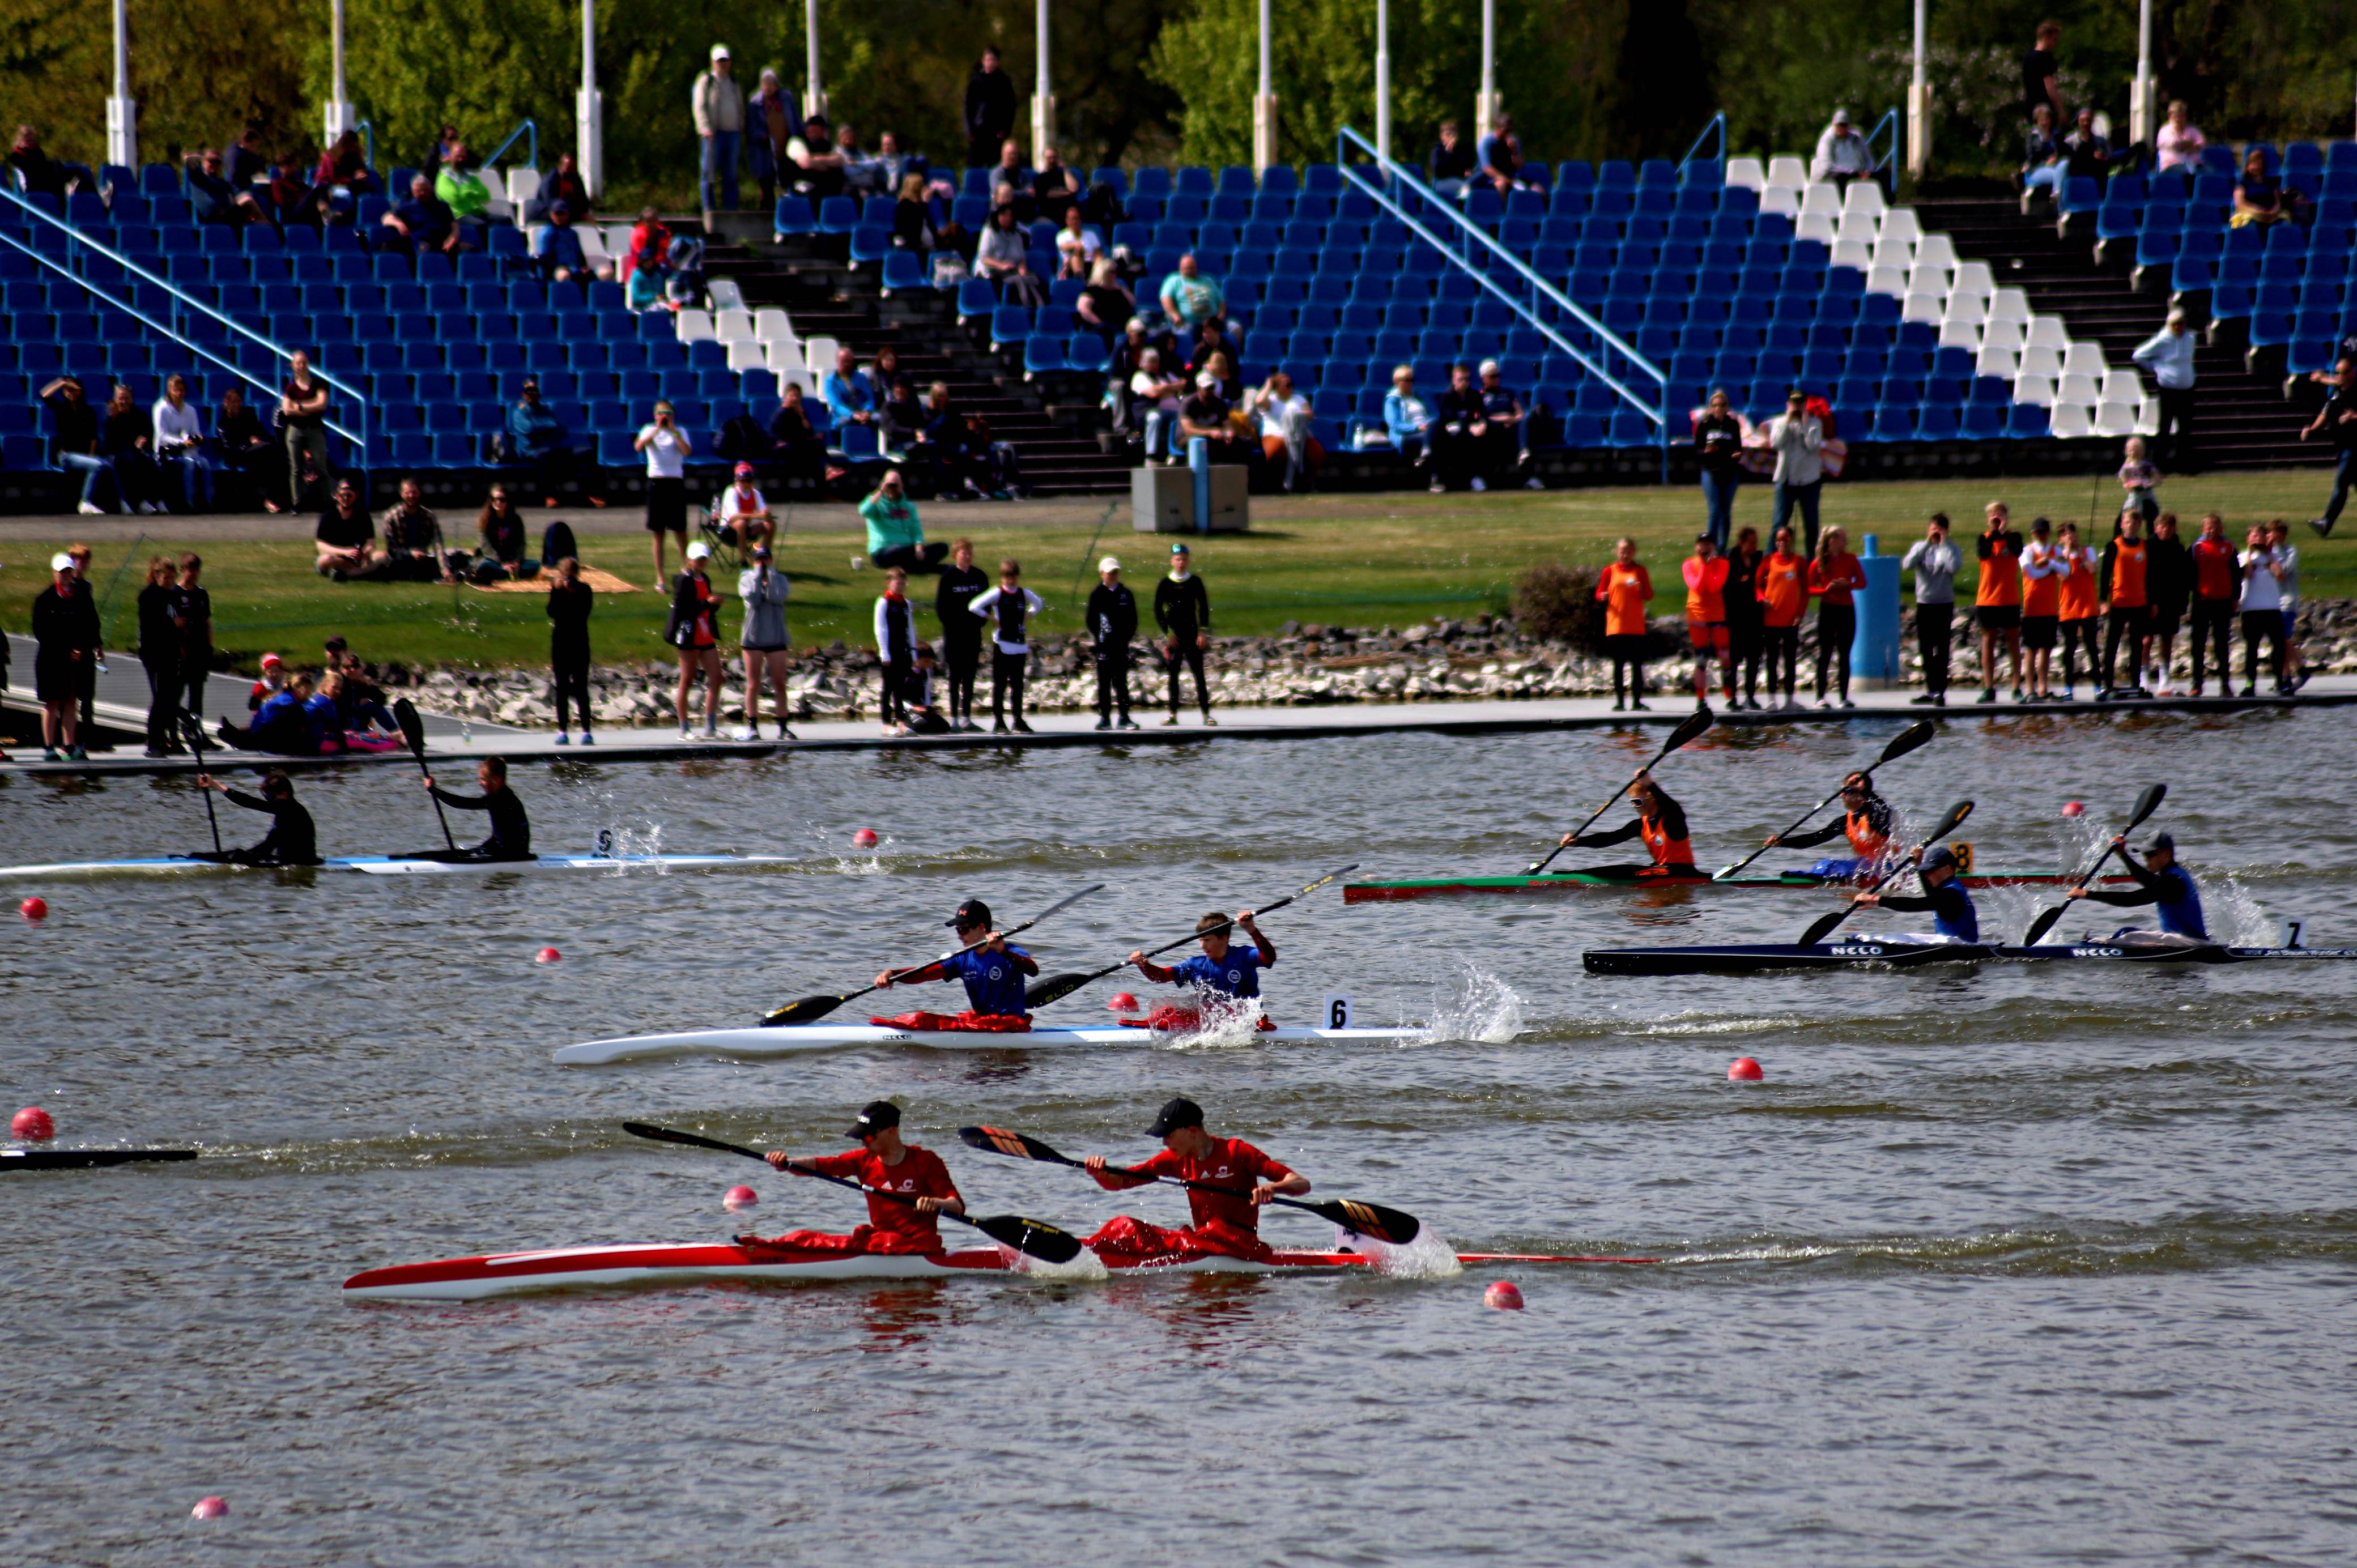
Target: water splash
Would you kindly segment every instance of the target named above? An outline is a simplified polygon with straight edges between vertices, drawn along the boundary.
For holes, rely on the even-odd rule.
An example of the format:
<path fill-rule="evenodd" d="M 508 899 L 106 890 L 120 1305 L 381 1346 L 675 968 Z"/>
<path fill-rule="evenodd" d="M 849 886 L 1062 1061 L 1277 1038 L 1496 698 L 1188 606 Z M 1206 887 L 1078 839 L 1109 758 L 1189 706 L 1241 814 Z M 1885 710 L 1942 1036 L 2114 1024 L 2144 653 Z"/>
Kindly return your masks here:
<path fill-rule="evenodd" d="M 1057 1263 L 1022 1253 L 1003 1244 L 994 1242 L 1011 1270 L 1032 1277 L 1055 1281 L 1100 1282 L 1109 1280 L 1110 1273 L 1101 1258 L 1093 1251 L 1084 1247 L 1076 1257 L 1066 1262 Z"/>
<path fill-rule="evenodd" d="M 1356 1251 L 1369 1258 L 1371 1272 L 1390 1278 L 1429 1280 L 1453 1277 L 1465 1272 L 1451 1241 L 1429 1226 L 1422 1227 L 1414 1240 L 1404 1247 L 1361 1236 L 1338 1225 L 1335 1246 L 1337 1251 Z"/>
<path fill-rule="evenodd" d="M 2215 940 L 2230 945 L 2273 946 L 2283 940 L 2283 921 L 2270 915 L 2257 897 L 2245 888 L 2238 877 L 2230 873 L 2217 878 L 2205 889 L 2207 922 Z"/>
<path fill-rule="evenodd" d="M 1523 1030 L 1523 998 L 1507 982 L 1468 961 L 1444 989 L 1437 986 L 1429 1016 L 1430 1039 L 1505 1044 L 1514 1040 Z"/>
<path fill-rule="evenodd" d="M 1168 1043 L 1181 1048 L 1228 1047 L 1258 1044 L 1263 1031 L 1260 1024 L 1265 1013 L 1259 998 L 1232 997 L 1222 993 L 1204 991 L 1198 993 L 1199 1023 L 1195 1029 L 1168 1036 Z"/>
<path fill-rule="evenodd" d="M 631 860 L 657 856 L 662 854 L 663 829 L 660 822 L 648 822 L 644 827 L 618 823 L 609 829 L 608 851 L 618 863 L 606 873 L 609 875 L 626 875 L 633 869 L 642 871 L 650 868 L 627 865 Z M 653 870 L 668 870 L 658 865 Z"/>

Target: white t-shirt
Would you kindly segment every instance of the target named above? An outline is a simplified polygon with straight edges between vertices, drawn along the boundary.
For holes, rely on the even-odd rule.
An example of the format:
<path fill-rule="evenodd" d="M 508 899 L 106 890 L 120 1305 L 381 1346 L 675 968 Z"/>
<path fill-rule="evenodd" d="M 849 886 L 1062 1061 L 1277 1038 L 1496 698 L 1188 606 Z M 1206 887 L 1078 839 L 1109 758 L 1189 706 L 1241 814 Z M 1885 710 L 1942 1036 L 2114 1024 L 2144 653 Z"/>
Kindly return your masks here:
<path fill-rule="evenodd" d="M 1133 374 L 1131 388 L 1133 393 L 1141 398 L 1153 395 L 1157 388 L 1166 384 L 1171 379 L 1160 373 L 1141 370 Z M 1179 399 L 1174 395 L 1163 395 L 1158 398 L 1155 406 L 1158 411 L 1175 414 L 1179 411 Z"/>
<path fill-rule="evenodd" d="M 1057 249 L 1060 256 L 1068 259 L 1077 254 L 1085 261 L 1092 262 L 1102 252 L 1102 243 L 1095 232 L 1084 227 L 1076 232 L 1069 229 L 1059 229 L 1056 235 Z"/>
<path fill-rule="evenodd" d="M 202 431 L 197 408 L 193 403 L 185 402 L 176 410 L 167 397 L 159 397 L 154 403 L 151 416 L 157 451 L 164 451 L 179 446 L 201 442 Z"/>
<path fill-rule="evenodd" d="M 733 482 L 713 502 L 713 515 L 717 518 L 761 515 L 769 510 L 765 499 L 757 488 L 748 493 L 741 491 Z"/>
<path fill-rule="evenodd" d="M 2240 607 L 2243 611 L 2280 610 L 2284 601 L 2283 585 L 2270 567 L 2277 559 L 2271 550 L 2246 550 L 2239 556 L 2244 574 Z"/>
<path fill-rule="evenodd" d="M 645 450 L 649 478 L 683 478 L 687 446 L 676 427 L 667 429 L 651 423 L 643 427 L 640 435 L 640 439 L 650 441 Z"/>

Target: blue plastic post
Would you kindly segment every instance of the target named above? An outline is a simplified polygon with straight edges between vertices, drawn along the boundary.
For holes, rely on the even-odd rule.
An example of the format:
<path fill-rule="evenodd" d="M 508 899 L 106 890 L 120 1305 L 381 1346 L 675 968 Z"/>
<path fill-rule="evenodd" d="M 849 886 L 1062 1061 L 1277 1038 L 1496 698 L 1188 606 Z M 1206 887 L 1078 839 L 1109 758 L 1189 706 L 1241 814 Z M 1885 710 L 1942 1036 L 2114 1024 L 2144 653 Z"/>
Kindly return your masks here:
<path fill-rule="evenodd" d="M 1856 595 L 1857 618 L 1850 659 L 1853 679 L 1895 685 L 1900 678 L 1900 559 L 1878 554 L 1878 535 L 1865 535 L 1859 559 L 1867 581 L 1865 590 Z"/>
<path fill-rule="evenodd" d="M 1194 526 L 1199 534 L 1208 535 L 1211 530 L 1211 467 L 1207 438 L 1195 437 L 1189 440 L 1188 460 L 1192 478 Z"/>

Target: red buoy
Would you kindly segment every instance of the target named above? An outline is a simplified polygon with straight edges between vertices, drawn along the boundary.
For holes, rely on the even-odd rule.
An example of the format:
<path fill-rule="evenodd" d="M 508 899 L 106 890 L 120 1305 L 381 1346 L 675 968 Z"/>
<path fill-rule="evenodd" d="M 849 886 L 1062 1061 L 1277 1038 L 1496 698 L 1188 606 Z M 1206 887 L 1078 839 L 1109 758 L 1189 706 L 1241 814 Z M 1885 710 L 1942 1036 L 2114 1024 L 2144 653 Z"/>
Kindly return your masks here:
<path fill-rule="evenodd" d="M 10 1125 L 12 1137 L 29 1142 L 47 1141 L 55 1135 L 55 1125 L 50 1114 L 38 1106 L 27 1106 L 16 1112 Z"/>
<path fill-rule="evenodd" d="M 1522 1294 L 1516 1284 L 1511 1281 L 1500 1280 L 1490 1283 L 1484 1294 L 1484 1305 L 1500 1310 L 1522 1310 L 1524 1305 Z"/>
<path fill-rule="evenodd" d="M 48 907 L 44 899 L 37 896 L 26 897 L 20 904 L 20 913 L 26 920 L 38 922 L 46 918 L 48 913 Z"/>
<path fill-rule="evenodd" d="M 732 1212 L 758 1206 L 759 1200 L 757 1191 L 748 1186 L 739 1185 L 731 1187 L 724 1197 L 724 1208 Z"/>
<path fill-rule="evenodd" d="M 856 847 L 864 848 L 874 848 L 879 843 L 879 836 L 875 830 L 868 828 L 862 828 L 854 832 L 853 839 Z"/>
<path fill-rule="evenodd" d="M 2076 800 L 2066 801 L 2061 809 L 2061 814 L 2066 818 L 2075 819 L 2083 815 L 2084 808 L 2083 803 Z"/>
<path fill-rule="evenodd" d="M 199 1500 L 192 1509 L 192 1517 L 200 1520 L 210 1520 L 224 1517 L 230 1512 L 225 1499 L 218 1496 L 208 1496 Z"/>
<path fill-rule="evenodd" d="M 1140 1005 L 1135 994 L 1125 992 L 1114 994 L 1107 1004 L 1109 1010 L 1120 1013 L 1134 1013 L 1139 1011 Z"/>
<path fill-rule="evenodd" d="M 540 950 L 535 956 L 535 962 L 544 965 L 554 964 L 562 961 L 562 955 L 559 950 L 553 946 L 546 946 Z"/>
<path fill-rule="evenodd" d="M 1763 1070 L 1756 1059 L 1747 1057 L 1736 1059 L 1727 1069 L 1727 1078 L 1732 1081 L 1761 1081 L 1764 1078 Z"/>

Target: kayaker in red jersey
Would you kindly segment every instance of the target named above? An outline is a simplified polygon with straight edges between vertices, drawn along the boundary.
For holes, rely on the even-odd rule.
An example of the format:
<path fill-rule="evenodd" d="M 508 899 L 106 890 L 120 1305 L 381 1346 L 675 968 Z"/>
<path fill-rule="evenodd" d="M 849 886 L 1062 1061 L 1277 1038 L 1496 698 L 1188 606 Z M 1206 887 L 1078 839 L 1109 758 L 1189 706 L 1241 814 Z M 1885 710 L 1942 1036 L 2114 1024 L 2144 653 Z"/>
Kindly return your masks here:
<path fill-rule="evenodd" d="M 1142 1164 L 1126 1169 L 1111 1165 L 1103 1156 L 1091 1156 L 1083 1164 L 1101 1187 L 1115 1192 L 1146 1185 L 1162 1175 L 1210 1185 L 1188 1189 L 1193 1224 L 1176 1231 L 1124 1215 L 1109 1221 L 1086 1241 L 1090 1249 L 1173 1262 L 1209 1254 L 1265 1260 L 1273 1251 L 1257 1235 L 1258 1213 L 1273 1196 L 1298 1197 L 1312 1190 L 1308 1180 L 1242 1139 L 1214 1137 L 1205 1133 L 1203 1111 L 1193 1101 L 1181 1097 L 1168 1101 L 1146 1133 L 1164 1141 L 1164 1150 Z"/>
<path fill-rule="evenodd" d="M 869 1222 L 845 1234 L 797 1230 L 768 1240 L 741 1235 L 736 1239 L 743 1246 L 845 1253 L 935 1254 L 945 1250 L 939 1232 L 938 1212 L 965 1214 L 963 1202 L 942 1159 L 927 1149 L 902 1142 L 899 1108 L 887 1101 L 867 1103 L 846 1134 L 861 1143 L 860 1149 L 825 1156 L 791 1156 L 782 1150 L 768 1152 L 767 1162 L 779 1171 L 800 1171 L 854 1179 L 873 1189 L 867 1198 Z M 913 1204 L 879 1195 L 885 1192 L 914 1197 Z"/>

